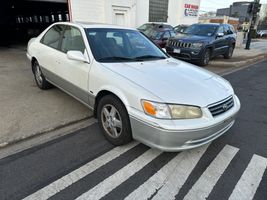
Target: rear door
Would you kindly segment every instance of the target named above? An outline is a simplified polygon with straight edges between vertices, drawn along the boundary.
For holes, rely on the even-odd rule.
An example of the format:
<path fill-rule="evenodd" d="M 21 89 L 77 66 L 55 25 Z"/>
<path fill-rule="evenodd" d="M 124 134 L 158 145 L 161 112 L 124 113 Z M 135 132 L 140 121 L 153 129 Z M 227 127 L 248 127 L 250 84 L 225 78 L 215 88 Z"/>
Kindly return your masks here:
<path fill-rule="evenodd" d="M 80 51 L 85 57 L 89 58 L 87 52 L 84 38 L 82 32 L 78 27 L 66 25 L 63 35 L 62 40 L 60 47 L 60 54 L 57 59 L 59 63 L 57 66 L 56 73 L 59 78 L 57 82 L 58 86 L 62 88 L 86 104 L 89 104 L 89 92 L 88 87 L 89 79 L 90 63 L 73 60 L 70 60 L 67 56 L 67 51 Z"/>
<path fill-rule="evenodd" d="M 221 24 L 219 28 L 218 28 L 216 36 L 215 35 L 214 48 L 214 53 L 215 57 L 217 55 L 223 54 L 225 50 L 225 48 L 228 48 L 226 37 L 228 36 L 225 35 L 224 26 L 222 25 Z M 218 36 L 217 34 L 223 34 L 223 36 Z"/>
<path fill-rule="evenodd" d="M 57 58 L 61 53 L 59 50 L 64 27 L 63 25 L 55 25 L 50 28 L 42 38 L 40 41 L 40 43 L 39 47 L 37 51 L 37 55 L 36 56 L 42 71 L 46 78 L 51 81 L 54 82 L 57 80 L 55 76 L 57 70 L 58 62 Z"/>
<path fill-rule="evenodd" d="M 227 51 L 230 45 L 235 42 L 235 37 L 236 37 L 234 32 L 234 28 L 231 26 L 227 24 L 224 25 L 225 34 L 226 38 L 224 39 L 226 39 L 226 43 L 227 47 L 225 50 L 225 52 Z"/>

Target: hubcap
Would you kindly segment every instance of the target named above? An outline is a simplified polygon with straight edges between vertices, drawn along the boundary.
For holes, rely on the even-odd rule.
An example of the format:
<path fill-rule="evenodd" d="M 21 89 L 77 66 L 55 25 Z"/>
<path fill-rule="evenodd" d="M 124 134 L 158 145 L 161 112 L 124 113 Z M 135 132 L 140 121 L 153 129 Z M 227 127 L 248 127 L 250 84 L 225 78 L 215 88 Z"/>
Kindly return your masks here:
<path fill-rule="evenodd" d="M 233 53 L 233 49 L 234 48 L 230 47 L 229 52 L 229 57 L 231 57 Z"/>
<path fill-rule="evenodd" d="M 41 71 L 39 66 L 38 63 L 35 67 L 35 74 L 36 80 L 39 86 L 40 85 L 41 85 L 43 80 Z"/>
<path fill-rule="evenodd" d="M 210 57 L 209 52 L 207 52 L 205 53 L 204 62 L 206 64 L 208 64 L 210 58 L 208 57 Z"/>
<path fill-rule="evenodd" d="M 118 138 L 121 135 L 122 131 L 122 122 L 121 117 L 119 113 L 116 108 L 112 105 L 108 104 L 103 107 L 101 113 L 101 122 L 105 130 L 109 135 L 110 136 L 114 138 Z"/>

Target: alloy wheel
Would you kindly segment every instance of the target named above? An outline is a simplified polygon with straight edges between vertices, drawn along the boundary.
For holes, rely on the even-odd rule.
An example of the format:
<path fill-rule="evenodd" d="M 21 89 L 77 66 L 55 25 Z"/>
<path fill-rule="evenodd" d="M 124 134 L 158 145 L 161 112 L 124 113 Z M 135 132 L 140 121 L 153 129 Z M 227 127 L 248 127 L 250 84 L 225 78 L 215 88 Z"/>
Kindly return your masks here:
<path fill-rule="evenodd" d="M 122 131 L 122 122 L 121 117 L 117 109 L 112 105 L 108 104 L 103 107 L 101 113 L 101 122 L 103 126 L 106 133 L 113 138 L 117 138 L 121 135 Z"/>
<path fill-rule="evenodd" d="M 40 68 L 38 64 L 36 64 L 35 67 L 35 77 L 38 84 L 38 85 L 42 85 L 43 80 L 42 75 L 41 69 Z"/>

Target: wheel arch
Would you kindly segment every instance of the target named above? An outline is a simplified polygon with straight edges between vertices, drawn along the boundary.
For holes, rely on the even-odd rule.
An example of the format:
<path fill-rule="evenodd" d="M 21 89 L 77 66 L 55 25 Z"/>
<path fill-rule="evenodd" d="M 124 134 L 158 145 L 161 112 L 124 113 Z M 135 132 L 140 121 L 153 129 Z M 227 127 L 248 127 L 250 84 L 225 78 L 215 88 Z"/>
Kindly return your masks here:
<path fill-rule="evenodd" d="M 97 115 L 97 107 L 99 103 L 100 99 L 107 95 L 112 95 L 116 97 L 123 105 L 125 108 L 128 114 L 127 105 L 128 105 L 128 101 L 124 94 L 123 93 L 117 89 L 111 88 L 105 88 L 104 90 L 104 88 L 100 90 L 99 91 L 97 94 L 95 98 L 94 108 L 94 112 L 93 114 L 96 119 Z"/>

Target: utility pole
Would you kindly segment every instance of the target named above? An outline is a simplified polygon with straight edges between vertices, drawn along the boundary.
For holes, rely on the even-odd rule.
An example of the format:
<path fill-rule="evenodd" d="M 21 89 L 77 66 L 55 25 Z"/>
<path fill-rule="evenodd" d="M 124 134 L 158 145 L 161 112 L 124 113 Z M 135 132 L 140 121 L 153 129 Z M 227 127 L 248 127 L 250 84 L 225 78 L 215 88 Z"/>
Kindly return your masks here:
<path fill-rule="evenodd" d="M 248 50 L 250 49 L 251 38 L 252 36 L 252 32 L 254 29 L 257 18 L 257 15 L 260 10 L 261 7 L 260 0 L 254 0 L 254 2 L 251 2 L 248 9 L 248 13 L 252 16 L 250 22 L 250 26 L 247 38 L 246 46 L 245 49 Z"/>

